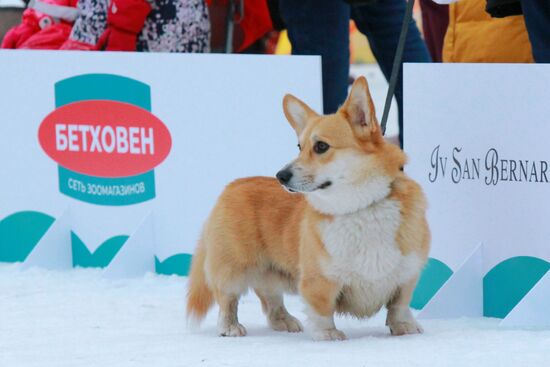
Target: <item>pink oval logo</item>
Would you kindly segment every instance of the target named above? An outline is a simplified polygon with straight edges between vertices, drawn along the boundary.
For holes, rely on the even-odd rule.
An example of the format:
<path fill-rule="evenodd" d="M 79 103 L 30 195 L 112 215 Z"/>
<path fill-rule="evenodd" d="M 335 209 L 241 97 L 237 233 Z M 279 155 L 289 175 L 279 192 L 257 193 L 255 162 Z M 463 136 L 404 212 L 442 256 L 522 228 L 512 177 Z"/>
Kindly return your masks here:
<path fill-rule="evenodd" d="M 171 136 L 165 125 L 155 116 L 146 110 L 131 104 L 116 101 L 102 100 L 91 100 L 71 103 L 58 108 L 49 114 L 42 122 L 39 129 L 39 141 L 46 154 L 64 168 L 84 174 L 101 177 L 118 177 L 133 176 L 152 170 L 166 158 L 171 148 Z"/>

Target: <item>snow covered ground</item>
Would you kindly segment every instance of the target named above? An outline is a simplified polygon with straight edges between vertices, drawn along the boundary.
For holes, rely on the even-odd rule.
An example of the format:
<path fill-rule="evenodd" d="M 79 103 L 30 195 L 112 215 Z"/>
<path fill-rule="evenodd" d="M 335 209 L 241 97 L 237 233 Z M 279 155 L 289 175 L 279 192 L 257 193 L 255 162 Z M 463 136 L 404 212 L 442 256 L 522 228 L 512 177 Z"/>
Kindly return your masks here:
<path fill-rule="evenodd" d="M 186 279 L 149 274 L 139 279 L 113 280 L 102 277 L 98 269 L 78 269 L 62 272 L 37 269 L 23 270 L 19 264 L 0 264 L 0 367 L 53 366 L 149 366 L 165 367 L 176 366 L 372 366 L 481 366 L 485 367 L 528 366 L 542 367 L 550 365 L 550 330 L 516 330 L 498 328 L 498 320 L 487 319 L 433 320 L 423 322 L 426 334 L 393 338 L 383 324 L 383 315 L 367 321 L 340 318 L 336 324 L 351 338 L 343 342 L 312 342 L 306 333 L 292 334 L 272 331 L 266 325 L 257 299 L 251 293 L 242 300 L 240 308 L 240 321 L 247 327 L 249 336 L 242 338 L 221 338 L 216 336 L 216 308 L 211 312 L 200 330 L 187 330 L 185 319 L 185 299 Z M 288 309 L 301 320 L 305 320 L 300 298 L 287 296 Z"/>

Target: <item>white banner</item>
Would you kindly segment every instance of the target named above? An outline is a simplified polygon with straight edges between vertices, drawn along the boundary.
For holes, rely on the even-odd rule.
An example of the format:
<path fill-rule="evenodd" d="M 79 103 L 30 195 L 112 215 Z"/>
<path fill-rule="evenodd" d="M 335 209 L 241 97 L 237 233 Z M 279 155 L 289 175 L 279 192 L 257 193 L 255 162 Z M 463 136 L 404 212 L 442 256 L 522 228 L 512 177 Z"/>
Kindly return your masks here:
<path fill-rule="evenodd" d="M 486 64 L 406 64 L 404 79 L 405 150 L 411 161 L 405 170 L 424 187 L 429 203 L 429 220 L 433 236 L 431 257 L 437 260 L 441 268 L 447 267 L 450 274 L 457 271 L 476 247 L 482 242 L 483 311 L 486 316 L 505 317 L 546 273 L 550 267 L 550 227 L 544 222 L 550 215 L 550 149 L 548 143 L 550 132 L 550 65 Z"/>
<path fill-rule="evenodd" d="M 185 274 L 203 223 L 223 187 L 235 178 L 256 175 L 272 176 L 296 154 L 295 134 L 286 122 L 282 110 L 282 99 L 285 93 L 294 93 L 316 109 L 321 110 L 321 84 L 320 59 L 316 57 L 252 56 L 220 55 L 38 51 L 0 51 L 0 155 L 1 159 L 0 206 L 0 261 L 24 261 L 41 239 L 47 248 L 63 232 L 55 228 L 70 223 L 71 235 L 67 246 L 72 247 L 73 264 L 77 266 L 108 266 L 117 254 L 128 256 L 146 256 L 142 246 L 148 246 L 156 258 L 156 270 L 161 273 Z M 141 251 L 121 250 L 125 245 L 142 247 Z M 146 259 L 141 262 L 140 269 L 149 267 L 151 263 Z M 124 258 L 112 264 L 124 264 Z"/>

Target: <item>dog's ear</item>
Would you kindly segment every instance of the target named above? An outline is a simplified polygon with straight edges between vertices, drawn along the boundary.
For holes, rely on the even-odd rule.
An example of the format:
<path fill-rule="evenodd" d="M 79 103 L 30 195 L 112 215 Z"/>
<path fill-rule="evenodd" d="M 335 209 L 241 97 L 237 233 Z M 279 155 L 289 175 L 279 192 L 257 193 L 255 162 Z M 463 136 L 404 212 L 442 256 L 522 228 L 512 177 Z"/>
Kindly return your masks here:
<path fill-rule="evenodd" d="M 362 75 L 354 81 L 349 95 L 347 99 L 340 109 L 340 112 L 344 113 L 351 126 L 359 136 L 366 136 L 376 131 L 379 127 L 375 113 L 374 104 L 371 97 L 367 81 Z"/>
<path fill-rule="evenodd" d="M 310 108 L 303 102 L 297 98 L 292 95 L 288 94 L 284 96 L 283 103 L 283 107 L 284 113 L 287 119 L 299 137 L 305 126 L 307 121 L 310 117 L 317 116 L 317 113 Z"/>

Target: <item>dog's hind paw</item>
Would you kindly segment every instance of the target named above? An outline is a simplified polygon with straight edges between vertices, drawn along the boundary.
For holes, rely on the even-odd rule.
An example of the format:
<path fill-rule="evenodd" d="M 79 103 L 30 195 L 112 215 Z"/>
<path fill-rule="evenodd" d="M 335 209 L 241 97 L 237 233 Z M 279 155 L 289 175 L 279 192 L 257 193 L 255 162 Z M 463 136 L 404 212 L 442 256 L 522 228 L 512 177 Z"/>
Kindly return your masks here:
<path fill-rule="evenodd" d="M 389 325 L 391 334 L 395 336 L 399 336 L 409 334 L 416 334 L 423 333 L 423 329 L 419 323 L 414 320 L 410 321 L 400 322 L 395 322 Z"/>
<path fill-rule="evenodd" d="M 312 332 L 312 336 L 315 341 L 322 341 L 343 340 L 347 340 L 347 338 L 345 334 L 341 331 L 337 329 L 330 329 L 326 330 L 319 330 Z"/>
<path fill-rule="evenodd" d="M 302 323 L 297 319 L 288 313 L 284 318 L 280 319 L 269 319 L 269 323 L 272 329 L 278 331 L 299 332 L 303 331 Z"/>
<path fill-rule="evenodd" d="M 219 329 L 219 336 L 228 337 L 226 336 L 235 337 L 239 337 L 244 336 L 248 333 L 247 332 L 244 326 L 239 323 L 235 323 L 237 324 L 233 324 L 225 326 Z"/>

